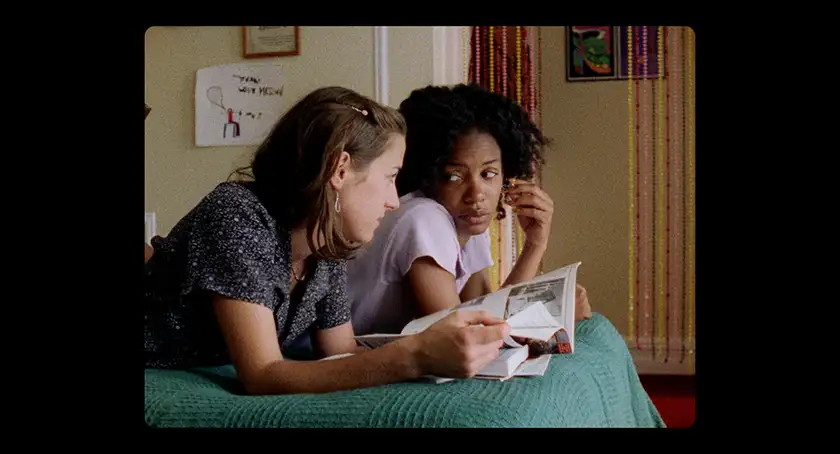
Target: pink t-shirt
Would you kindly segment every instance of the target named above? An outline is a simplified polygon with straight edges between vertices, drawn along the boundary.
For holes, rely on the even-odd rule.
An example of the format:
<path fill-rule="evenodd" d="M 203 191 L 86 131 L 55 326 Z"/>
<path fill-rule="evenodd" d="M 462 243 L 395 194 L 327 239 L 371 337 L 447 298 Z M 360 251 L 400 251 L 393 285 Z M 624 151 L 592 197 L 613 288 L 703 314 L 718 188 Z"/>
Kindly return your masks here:
<path fill-rule="evenodd" d="M 374 238 L 354 259 L 347 262 L 348 274 L 348 288 L 352 304 L 351 309 L 354 330 L 357 335 L 376 333 L 398 333 L 410 321 L 416 317 L 416 307 L 410 297 L 411 288 L 406 275 L 415 259 L 428 255 L 455 277 L 458 294 L 473 274 L 492 265 L 493 261 L 490 250 L 490 241 L 488 232 L 471 237 L 462 249 L 458 243 L 454 220 L 447 210 L 434 200 L 426 197 L 420 191 L 404 195 L 400 200 L 400 207 L 386 216 L 375 233 Z"/>

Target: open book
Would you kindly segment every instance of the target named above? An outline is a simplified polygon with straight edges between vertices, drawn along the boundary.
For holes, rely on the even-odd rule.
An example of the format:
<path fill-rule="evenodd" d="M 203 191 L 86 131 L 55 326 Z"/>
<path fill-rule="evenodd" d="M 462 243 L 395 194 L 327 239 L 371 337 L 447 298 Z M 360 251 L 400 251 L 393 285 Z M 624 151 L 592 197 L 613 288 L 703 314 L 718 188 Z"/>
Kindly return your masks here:
<path fill-rule="evenodd" d="M 506 339 L 498 357 L 477 374 L 476 378 L 508 379 L 514 376 L 543 375 L 547 368 L 551 353 L 574 353 L 574 345 L 576 276 L 580 261 L 541 275 L 530 281 L 511 286 L 463 303 L 456 307 L 413 320 L 407 324 L 399 334 L 368 334 L 354 337 L 358 344 L 370 350 L 403 337 L 419 333 L 455 311 L 482 310 L 505 320 L 511 328 L 510 334 Z M 448 380 L 432 377 L 438 382 Z M 524 344 L 517 342 L 514 338 L 522 340 Z"/>

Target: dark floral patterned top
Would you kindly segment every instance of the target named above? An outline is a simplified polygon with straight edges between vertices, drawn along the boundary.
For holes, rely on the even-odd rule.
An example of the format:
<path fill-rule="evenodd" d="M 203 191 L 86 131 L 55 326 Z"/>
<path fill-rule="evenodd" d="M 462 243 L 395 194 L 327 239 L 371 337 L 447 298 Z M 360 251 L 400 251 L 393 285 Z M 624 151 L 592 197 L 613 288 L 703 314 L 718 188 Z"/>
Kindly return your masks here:
<path fill-rule="evenodd" d="M 324 329 L 338 326 L 350 320 L 349 302 L 346 290 L 346 263 L 342 261 L 318 261 L 290 297 L 289 292 L 291 275 L 290 262 L 291 245 L 289 232 L 279 227 L 246 183 L 226 182 L 219 185 L 179 222 L 166 238 L 156 237 L 151 241 L 155 251 L 145 270 L 144 333 L 145 367 L 150 368 L 184 368 L 226 364 L 230 362 L 225 343 L 215 318 L 211 302 L 213 293 L 267 307 L 273 312 L 281 348 L 288 346 L 311 328 Z"/>

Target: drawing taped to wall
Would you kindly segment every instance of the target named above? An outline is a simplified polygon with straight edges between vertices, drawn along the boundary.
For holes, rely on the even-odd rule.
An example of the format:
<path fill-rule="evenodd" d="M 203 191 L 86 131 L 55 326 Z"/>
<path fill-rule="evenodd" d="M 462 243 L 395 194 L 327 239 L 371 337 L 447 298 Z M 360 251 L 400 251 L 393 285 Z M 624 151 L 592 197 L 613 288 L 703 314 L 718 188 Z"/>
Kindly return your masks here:
<path fill-rule="evenodd" d="M 195 100 L 196 105 L 195 120 L 195 138 L 197 146 L 258 145 L 266 136 L 286 107 L 282 97 L 284 88 L 280 67 L 276 65 L 264 64 L 239 64 L 210 67 L 201 69 L 197 72 Z"/>

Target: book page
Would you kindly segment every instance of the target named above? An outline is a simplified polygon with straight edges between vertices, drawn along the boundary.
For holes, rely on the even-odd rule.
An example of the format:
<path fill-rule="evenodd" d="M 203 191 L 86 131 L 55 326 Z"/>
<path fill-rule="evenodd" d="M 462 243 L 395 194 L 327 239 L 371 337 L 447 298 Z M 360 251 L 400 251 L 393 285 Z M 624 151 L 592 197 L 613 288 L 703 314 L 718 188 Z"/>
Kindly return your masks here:
<path fill-rule="evenodd" d="M 523 311 L 532 305 L 537 303 L 533 301 L 529 301 L 529 297 L 522 295 L 516 295 L 512 294 L 508 296 L 507 304 L 505 308 L 504 318 L 509 319 L 515 315 Z"/>
<path fill-rule="evenodd" d="M 564 315 L 565 293 L 565 285 L 566 277 L 551 281 L 554 285 L 551 290 L 551 298 L 545 298 L 544 305 L 549 312 L 562 326 L 565 319 Z"/>
<path fill-rule="evenodd" d="M 401 332 L 401 334 L 406 335 L 416 334 L 421 332 L 430 326 L 444 318 L 456 310 L 457 309 L 450 309 L 448 310 L 440 311 L 420 318 L 414 319 L 405 326 Z"/>
<path fill-rule="evenodd" d="M 518 348 L 524 346 L 517 342 L 509 335 L 504 338 L 503 342 L 506 347 L 513 348 Z"/>
<path fill-rule="evenodd" d="M 566 277 L 564 296 L 562 300 L 562 308 L 561 315 L 563 318 L 564 333 L 568 339 L 569 345 L 569 353 L 574 353 L 574 347 L 575 316 L 576 300 L 576 279 L 577 269 L 580 264 L 579 262 L 569 266 L 569 270 L 567 278 Z"/>
<path fill-rule="evenodd" d="M 523 362 L 514 374 L 516 376 L 543 376 L 547 370 L 552 355 L 541 355 L 535 358 L 531 358 Z"/>
<path fill-rule="evenodd" d="M 563 335 L 568 345 L 562 346 L 561 351 L 566 352 L 574 352 L 575 309 L 576 289 L 576 274 L 581 262 L 578 262 L 549 273 L 552 276 L 548 278 L 543 277 L 543 282 L 555 281 L 555 285 L 551 287 L 556 297 L 544 304 L 546 308 L 552 316 L 560 325 L 563 329 Z"/>
<path fill-rule="evenodd" d="M 507 297 L 510 290 L 508 287 L 489 294 L 467 301 L 456 307 L 457 310 L 472 310 L 485 311 L 498 318 L 504 318 L 504 313 L 507 302 Z"/>
<path fill-rule="evenodd" d="M 551 338 L 551 336 L 561 328 L 560 324 L 550 314 L 543 304 L 532 304 L 522 311 L 517 313 L 507 321 L 511 328 L 509 335 L 515 337 L 520 337 L 545 341 Z"/>
<path fill-rule="evenodd" d="M 563 326 L 565 318 L 563 312 L 569 267 L 565 267 L 542 276 L 538 280 L 518 285 L 510 291 L 508 311 L 510 317 L 530 305 L 539 303 L 543 304 L 552 316 Z"/>
<path fill-rule="evenodd" d="M 426 316 L 415 319 L 408 323 L 400 333 L 404 335 L 416 334 L 423 331 L 430 326 L 456 311 L 464 310 L 485 311 L 499 318 L 503 317 L 506 301 L 506 296 L 510 289 L 503 289 L 496 292 L 473 299 L 462 303 L 454 308 L 437 312 Z"/>
<path fill-rule="evenodd" d="M 502 348 L 498 357 L 483 368 L 475 375 L 478 377 L 507 377 L 512 376 L 521 364 L 528 358 L 529 350 L 527 346 L 516 348 Z"/>

